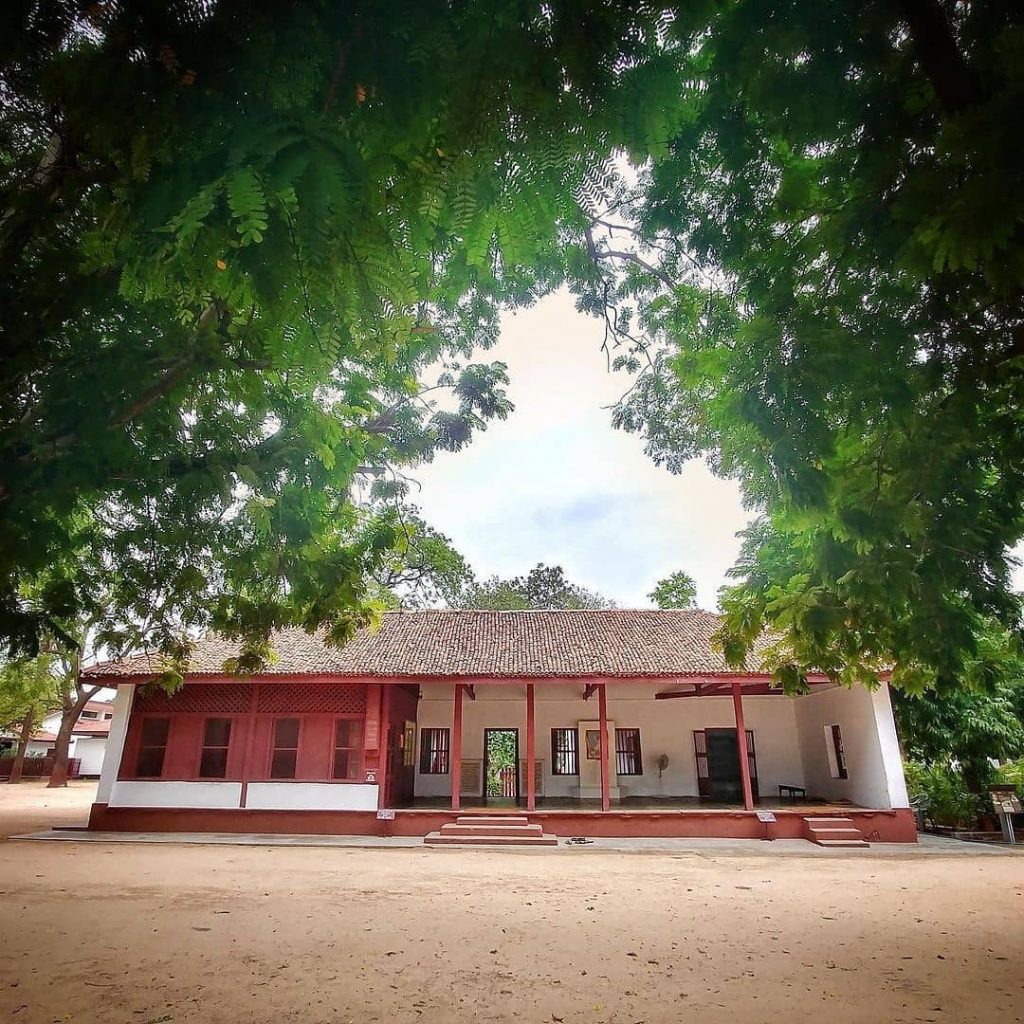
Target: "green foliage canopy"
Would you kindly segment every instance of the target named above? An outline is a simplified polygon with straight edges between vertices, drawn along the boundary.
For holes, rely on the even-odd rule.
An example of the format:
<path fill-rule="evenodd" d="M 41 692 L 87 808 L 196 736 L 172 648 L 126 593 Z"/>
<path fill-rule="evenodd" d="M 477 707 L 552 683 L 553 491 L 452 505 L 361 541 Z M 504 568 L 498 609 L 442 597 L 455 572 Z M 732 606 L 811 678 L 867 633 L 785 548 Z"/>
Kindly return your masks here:
<path fill-rule="evenodd" d="M 648 595 L 649 599 L 655 603 L 659 609 L 688 609 L 696 607 L 697 590 L 695 580 L 684 571 L 680 570 L 657 582 L 652 592 Z"/>
<path fill-rule="evenodd" d="M 1010 0 L 958 3 L 929 0 L 760 3 L 682 6 L 670 30 L 687 71 L 679 102 L 686 123 L 579 242 L 594 266 L 578 283 L 582 307 L 604 313 L 620 347 L 617 364 L 640 375 L 616 416 L 620 427 L 644 433 L 650 455 L 673 470 L 688 458 L 705 455 L 720 474 L 740 480 L 747 503 L 759 512 L 736 571 L 741 583 L 724 597 L 726 654 L 737 660 L 766 625 L 781 633 L 774 666 L 785 683 L 796 688 L 807 670 L 821 669 L 846 682 L 872 681 L 891 664 L 895 683 L 913 688 L 1000 672 L 997 661 L 978 665 L 979 636 L 990 617 L 1017 629 L 1021 607 L 1011 588 L 1007 550 L 1021 539 L 1024 498 L 1024 155 L 1017 126 L 1024 95 L 1024 8 Z"/>
<path fill-rule="evenodd" d="M 366 3 L 172 0 L 157 4 L 14 0 L 0 14 L 0 311 L 4 360 L 0 393 L 0 636 L 21 651 L 90 603 L 83 552 L 118 581 L 107 593 L 123 631 L 111 649 L 149 642 L 169 651 L 187 631 L 212 626 L 257 646 L 273 626 L 329 624 L 341 640 L 371 611 L 375 575 L 386 570 L 398 541 L 394 517 L 365 511 L 365 502 L 402 496 L 402 468 L 463 445 L 491 418 L 507 414 L 503 367 L 470 364 L 469 353 L 494 341 L 499 306 L 528 302 L 564 272 L 559 232 L 581 222 L 580 202 L 604 200 L 612 151 L 662 132 L 661 116 L 630 116 L 651 107 L 648 84 L 659 79 L 661 16 L 656 8 L 605 2 Z M 22 596 L 41 576 L 46 584 L 31 604 Z"/>
<path fill-rule="evenodd" d="M 973 792 L 981 794 L 995 775 L 990 759 L 1011 759 L 1024 755 L 1024 660 L 1015 644 L 999 631 L 991 628 L 979 637 L 979 646 L 993 648 L 978 654 L 978 660 L 999 663 L 1004 671 L 989 685 L 948 686 L 921 694 L 895 691 L 893 703 L 903 750 L 908 757 L 929 765 L 956 766 Z M 976 678 L 976 673 L 969 673 L 968 678 Z"/>
<path fill-rule="evenodd" d="M 567 579 L 562 567 L 538 564 L 524 577 L 501 578 L 496 576 L 480 581 L 474 580 L 460 592 L 448 595 L 447 600 L 452 607 L 472 609 L 503 610 L 587 609 L 615 608 L 614 602 Z"/>

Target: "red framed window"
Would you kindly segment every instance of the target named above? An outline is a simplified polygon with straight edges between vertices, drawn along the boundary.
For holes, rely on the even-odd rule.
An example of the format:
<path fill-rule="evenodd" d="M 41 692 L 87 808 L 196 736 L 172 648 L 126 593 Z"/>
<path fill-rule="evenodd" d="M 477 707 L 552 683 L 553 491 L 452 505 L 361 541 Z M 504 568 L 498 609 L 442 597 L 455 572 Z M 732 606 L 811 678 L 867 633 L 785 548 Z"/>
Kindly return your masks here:
<path fill-rule="evenodd" d="M 335 724 L 332 769 L 332 778 L 338 780 L 358 778 L 360 765 L 360 751 L 362 736 L 361 721 L 357 719 L 338 719 Z"/>
<path fill-rule="evenodd" d="M 135 775 L 141 777 L 160 777 L 162 773 L 169 733 L 170 717 L 144 717 L 141 724 L 140 746 L 137 754 Z"/>
<path fill-rule="evenodd" d="M 446 728 L 425 728 L 421 730 L 420 755 L 420 762 L 419 769 L 421 774 L 448 774 L 450 770 L 450 729 Z"/>
<path fill-rule="evenodd" d="M 574 728 L 552 728 L 551 733 L 552 767 L 552 774 L 558 776 L 579 776 L 579 741 L 578 730 Z"/>
<path fill-rule="evenodd" d="M 626 775 L 639 776 L 643 774 L 643 769 L 639 728 L 616 728 L 615 732 L 616 752 L 616 771 L 618 775 Z"/>
<path fill-rule="evenodd" d="M 296 775 L 297 759 L 300 731 L 300 720 L 296 718 L 277 718 L 274 722 L 273 742 L 269 775 L 271 779 L 294 779 Z"/>
<path fill-rule="evenodd" d="M 227 774 L 227 765 L 230 743 L 232 720 L 228 718 L 206 718 L 204 725 L 204 734 L 198 774 L 200 778 L 225 778 Z"/>

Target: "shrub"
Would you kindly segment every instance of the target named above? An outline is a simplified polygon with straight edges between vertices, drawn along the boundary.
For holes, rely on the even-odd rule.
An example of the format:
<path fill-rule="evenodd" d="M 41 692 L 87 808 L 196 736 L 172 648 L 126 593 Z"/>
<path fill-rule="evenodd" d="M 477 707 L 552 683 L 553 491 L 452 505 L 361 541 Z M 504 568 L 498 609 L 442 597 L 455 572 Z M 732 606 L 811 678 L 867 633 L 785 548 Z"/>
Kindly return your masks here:
<path fill-rule="evenodd" d="M 1015 761 L 1000 766 L 997 770 L 998 781 L 1002 784 L 1015 786 L 1018 795 L 1024 800 L 1024 756 Z"/>
<path fill-rule="evenodd" d="M 981 807 L 981 798 L 968 790 L 960 771 L 939 763 L 929 765 L 920 762 L 908 761 L 905 766 L 909 796 L 924 809 L 926 819 L 937 825 L 964 828 L 975 828 Z"/>

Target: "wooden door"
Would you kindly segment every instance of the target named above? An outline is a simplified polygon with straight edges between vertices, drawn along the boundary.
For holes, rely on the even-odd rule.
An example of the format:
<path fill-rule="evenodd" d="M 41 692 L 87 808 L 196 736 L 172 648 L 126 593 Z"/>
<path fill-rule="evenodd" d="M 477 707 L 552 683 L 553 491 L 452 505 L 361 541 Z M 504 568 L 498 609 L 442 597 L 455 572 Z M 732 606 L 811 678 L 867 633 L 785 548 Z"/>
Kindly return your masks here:
<path fill-rule="evenodd" d="M 730 802 L 742 803 L 743 797 L 736 729 L 720 729 L 694 730 L 693 735 L 697 770 L 698 792 L 701 798 Z M 758 800 L 757 768 L 754 735 L 752 730 L 746 730 L 746 753 L 750 770 L 753 799 Z"/>

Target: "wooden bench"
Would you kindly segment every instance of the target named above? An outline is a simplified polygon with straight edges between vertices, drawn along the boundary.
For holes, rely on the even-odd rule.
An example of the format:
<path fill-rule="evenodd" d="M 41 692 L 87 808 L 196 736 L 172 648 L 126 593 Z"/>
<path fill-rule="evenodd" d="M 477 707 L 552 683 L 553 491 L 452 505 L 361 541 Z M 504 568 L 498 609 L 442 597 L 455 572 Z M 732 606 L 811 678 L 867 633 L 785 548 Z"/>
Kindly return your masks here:
<path fill-rule="evenodd" d="M 806 788 L 798 786 L 786 785 L 781 784 L 778 786 L 780 799 L 799 800 L 806 800 Z"/>

